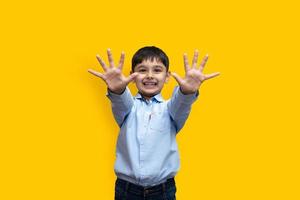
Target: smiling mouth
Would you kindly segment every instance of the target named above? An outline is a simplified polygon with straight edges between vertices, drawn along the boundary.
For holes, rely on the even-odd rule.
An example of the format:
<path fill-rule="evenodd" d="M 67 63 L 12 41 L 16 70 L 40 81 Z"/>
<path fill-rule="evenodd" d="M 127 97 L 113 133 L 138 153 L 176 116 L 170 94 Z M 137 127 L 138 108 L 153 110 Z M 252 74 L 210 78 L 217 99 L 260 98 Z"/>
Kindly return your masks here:
<path fill-rule="evenodd" d="M 158 84 L 154 82 L 144 82 L 143 85 L 148 86 L 156 86 Z"/>

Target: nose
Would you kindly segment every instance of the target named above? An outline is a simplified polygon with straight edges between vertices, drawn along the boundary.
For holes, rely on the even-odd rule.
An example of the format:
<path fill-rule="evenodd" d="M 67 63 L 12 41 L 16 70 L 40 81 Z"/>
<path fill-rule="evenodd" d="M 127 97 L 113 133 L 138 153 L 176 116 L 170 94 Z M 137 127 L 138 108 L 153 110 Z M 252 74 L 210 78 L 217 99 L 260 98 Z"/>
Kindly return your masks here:
<path fill-rule="evenodd" d="M 153 75 L 152 71 L 150 69 L 148 73 L 147 72 L 147 77 L 150 77 L 150 79 Z"/>

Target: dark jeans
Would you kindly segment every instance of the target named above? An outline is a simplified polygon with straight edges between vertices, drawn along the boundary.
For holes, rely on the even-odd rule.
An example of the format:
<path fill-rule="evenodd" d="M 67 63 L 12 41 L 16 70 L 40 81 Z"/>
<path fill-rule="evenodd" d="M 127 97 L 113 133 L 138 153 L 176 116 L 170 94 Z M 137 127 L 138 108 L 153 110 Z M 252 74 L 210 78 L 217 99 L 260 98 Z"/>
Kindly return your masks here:
<path fill-rule="evenodd" d="M 115 200 L 176 200 L 175 194 L 176 192 L 176 187 L 174 178 L 169 179 L 165 182 L 161 184 L 151 187 L 145 187 L 137 185 L 121 179 L 117 178 L 115 185 Z"/>

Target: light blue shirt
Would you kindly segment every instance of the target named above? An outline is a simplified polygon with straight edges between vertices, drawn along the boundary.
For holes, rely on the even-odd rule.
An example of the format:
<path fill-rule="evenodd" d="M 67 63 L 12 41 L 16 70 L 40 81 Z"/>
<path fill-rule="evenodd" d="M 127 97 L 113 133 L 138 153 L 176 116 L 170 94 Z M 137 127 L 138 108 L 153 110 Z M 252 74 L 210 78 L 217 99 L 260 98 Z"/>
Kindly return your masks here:
<path fill-rule="evenodd" d="M 177 86 L 174 90 L 171 99 L 165 101 L 159 93 L 148 101 L 138 93 L 134 98 L 128 88 L 120 95 L 108 91 L 107 96 L 111 101 L 112 109 L 114 117 L 120 128 L 117 142 L 116 155 L 116 159 L 114 169 L 117 177 L 145 187 L 159 184 L 175 176 L 179 169 L 180 165 L 179 155 L 176 140 L 176 135 L 182 128 L 190 112 L 192 103 L 196 100 L 199 94 L 198 91 L 194 94 L 184 95 Z"/>

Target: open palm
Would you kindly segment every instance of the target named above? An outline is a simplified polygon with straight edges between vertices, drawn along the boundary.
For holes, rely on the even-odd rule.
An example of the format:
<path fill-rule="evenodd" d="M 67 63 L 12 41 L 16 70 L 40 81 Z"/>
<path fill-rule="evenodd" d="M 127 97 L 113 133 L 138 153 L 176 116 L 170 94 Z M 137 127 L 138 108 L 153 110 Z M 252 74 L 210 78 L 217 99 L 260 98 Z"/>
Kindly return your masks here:
<path fill-rule="evenodd" d="M 185 94 L 191 94 L 196 92 L 204 81 L 217 76 L 221 73 L 217 72 L 210 74 L 203 74 L 203 70 L 206 63 L 208 59 L 208 55 L 205 56 L 202 61 L 199 67 L 197 67 L 197 64 L 199 53 L 196 49 L 195 51 L 193 60 L 191 66 L 189 65 L 187 56 L 185 53 L 183 57 L 184 58 L 185 76 L 186 77 L 182 78 L 178 75 L 175 73 L 171 73 L 172 75 L 178 83 L 182 92 Z"/>
<path fill-rule="evenodd" d="M 123 75 L 122 70 L 123 68 L 125 55 L 123 51 L 121 54 L 120 61 L 119 60 L 119 65 L 115 67 L 114 61 L 110 49 L 108 49 L 107 52 L 109 62 L 109 66 L 106 65 L 99 55 L 96 56 L 105 73 L 101 73 L 91 69 L 87 70 L 92 74 L 96 76 L 101 78 L 106 84 L 109 89 L 110 90 L 115 93 L 119 94 L 123 92 L 128 84 L 136 77 L 137 73 L 132 73 L 130 76 L 126 77 Z"/>

